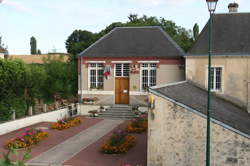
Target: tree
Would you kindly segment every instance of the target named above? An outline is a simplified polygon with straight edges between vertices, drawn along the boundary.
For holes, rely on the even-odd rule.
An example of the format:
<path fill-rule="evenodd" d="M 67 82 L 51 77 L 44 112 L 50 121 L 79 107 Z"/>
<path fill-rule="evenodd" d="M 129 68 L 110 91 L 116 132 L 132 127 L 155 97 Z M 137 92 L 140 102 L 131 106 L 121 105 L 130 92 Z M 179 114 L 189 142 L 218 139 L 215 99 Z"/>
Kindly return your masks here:
<path fill-rule="evenodd" d="M 144 15 L 140 17 L 136 14 L 130 14 L 128 17 L 128 22 L 124 23 L 119 22 L 115 22 L 106 27 L 105 29 L 96 34 L 88 31 L 76 30 L 69 36 L 66 42 L 66 46 L 68 53 L 70 53 L 74 55 L 76 55 L 83 51 L 97 40 L 109 32 L 116 27 L 133 26 L 160 26 L 164 29 L 163 30 L 167 32 L 180 46 L 182 48 L 186 51 L 192 46 L 193 42 L 192 31 L 176 25 L 173 21 L 170 21 L 163 18 L 151 17 Z"/>
<path fill-rule="evenodd" d="M 41 50 L 39 49 L 38 48 L 37 54 L 42 54 Z"/>
<path fill-rule="evenodd" d="M 0 59 L 0 89 L 0 121 L 3 120 L 8 120 L 11 114 L 12 114 L 12 110 L 17 110 L 15 111 L 19 114 L 24 114 L 26 108 L 23 107 L 25 107 L 25 103 L 24 98 L 23 99 L 25 86 L 24 84 L 26 75 L 26 65 L 20 61 L 8 60 L 2 60 Z"/>
<path fill-rule="evenodd" d="M 199 27 L 197 23 L 196 22 L 193 28 L 193 36 L 194 40 L 197 40 L 199 35 Z"/>
<path fill-rule="evenodd" d="M 7 47 L 2 41 L 2 37 L 0 35 L 0 48 L 5 49 L 7 52 Z"/>
<path fill-rule="evenodd" d="M 88 47 L 95 41 L 96 41 L 97 35 L 94 33 L 84 30 L 75 30 L 68 38 L 66 42 L 66 48 L 68 52 L 69 53 L 75 55 L 79 54 L 81 52 Z"/>
<path fill-rule="evenodd" d="M 30 40 L 31 52 L 32 56 L 34 54 L 37 54 L 37 43 L 36 38 L 32 36 Z"/>

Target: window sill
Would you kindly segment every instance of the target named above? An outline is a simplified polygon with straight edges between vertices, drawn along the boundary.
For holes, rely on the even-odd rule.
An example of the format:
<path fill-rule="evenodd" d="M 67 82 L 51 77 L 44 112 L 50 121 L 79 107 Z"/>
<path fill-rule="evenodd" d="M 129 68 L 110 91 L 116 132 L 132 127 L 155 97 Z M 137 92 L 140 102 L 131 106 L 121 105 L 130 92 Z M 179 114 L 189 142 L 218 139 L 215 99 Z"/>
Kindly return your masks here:
<path fill-rule="evenodd" d="M 104 89 L 91 88 L 88 90 L 93 91 L 103 91 Z"/>

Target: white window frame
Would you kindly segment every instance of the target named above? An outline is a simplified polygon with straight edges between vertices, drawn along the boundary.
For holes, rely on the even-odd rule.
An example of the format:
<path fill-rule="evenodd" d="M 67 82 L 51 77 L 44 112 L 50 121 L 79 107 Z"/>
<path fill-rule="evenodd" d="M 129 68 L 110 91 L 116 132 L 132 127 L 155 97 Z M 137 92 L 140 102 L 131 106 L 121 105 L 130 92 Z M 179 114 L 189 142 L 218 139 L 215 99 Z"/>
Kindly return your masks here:
<path fill-rule="evenodd" d="M 105 70 L 104 69 L 104 64 L 102 63 L 91 63 L 89 64 L 88 65 L 88 89 L 97 89 L 99 83 L 98 78 L 98 72 L 101 68 L 101 70 Z M 96 72 L 96 77 L 95 75 L 96 79 L 96 83 L 95 81 L 96 87 L 97 88 L 92 88 L 91 85 L 91 70 L 95 70 Z M 91 64 L 95 64 L 96 65 L 95 67 L 91 67 Z M 102 81 L 103 87 L 104 89 L 104 77 L 103 79 L 103 83 Z M 99 65 L 102 64 L 103 66 L 103 67 L 99 67 L 98 65 Z"/>
<path fill-rule="evenodd" d="M 130 75 L 130 64 L 128 63 L 117 63 L 113 66 L 115 66 L 114 69 L 114 76 L 117 77 L 129 77 Z M 118 64 L 122 65 L 121 66 L 121 76 L 117 76 L 116 73 L 117 69 L 116 69 Z M 124 76 L 124 65 L 127 64 L 128 64 L 128 76 Z"/>
<path fill-rule="evenodd" d="M 145 89 L 143 89 L 143 77 L 142 73 L 143 75 L 143 70 L 147 70 L 148 72 L 148 77 L 147 75 L 148 79 L 148 83 L 147 81 L 148 88 L 149 87 L 151 79 L 149 79 L 151 76 L 150 77 L 150 72 L 151 70 L 155 70 L 155 85 L 152 86 L 156 86 L 157 84 L 157 63 L 141 63 L 140 66 L 140 89 L 141 91 L 145 91 Z M 143 67 L 143 64 L 147 64 L 148 66 L 149 67 Z M 149 65 L 151 65 L 154 64 L 155 66 L 156 67 L 152 67 Z"/>
<path fill-rule="evenodd" d="M 220 89 L 216 89 L 216 70 L 214 70 L 213 83 L 213 87 L 214 87 L 213 89 L 211 85 L 211 91 L 213 92 L 220 93 L 224 93 L 224 66 L 220 65 L 213 65 L 212 64 L 211 69 L 214 68 L 221 68 L 221 87 Z M 206 88 L 208 88 L 208 67 L 206 64 L 206 76 L 205 74 L 206 80 L 205 78 L 206 82 Z"/>

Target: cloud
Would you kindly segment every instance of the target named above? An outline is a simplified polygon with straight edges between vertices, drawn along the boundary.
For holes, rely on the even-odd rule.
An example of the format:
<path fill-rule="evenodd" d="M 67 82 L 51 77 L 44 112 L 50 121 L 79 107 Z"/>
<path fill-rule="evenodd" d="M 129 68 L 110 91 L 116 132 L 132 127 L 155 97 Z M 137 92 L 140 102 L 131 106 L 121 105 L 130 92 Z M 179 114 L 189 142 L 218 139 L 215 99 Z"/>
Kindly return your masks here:
<path fill-rule="evenodd" d="M 157 6 L 161 5 L 164 1 L 165 0 L 131 0 L 129 1 L 134 2 L 147 6 Z"/>
<path fill-rule="evenodd" d="M 0 0 L 0 4 L 2 1 L 2 3 L 15 9 L 21 12 L 26 12 L 30 13 L 33 11 L 31 9 L 24 5 L 14 0 Z"/>
<path fill-rule="evenodd" d="M 130 2 L 134 2 L 138 3 L 142 5 L 149 6 L 157 6 L 165 4 L 176 5 L 183 5 L 195 2 L 196 1 L 198 0 L 129 0 Z"/>

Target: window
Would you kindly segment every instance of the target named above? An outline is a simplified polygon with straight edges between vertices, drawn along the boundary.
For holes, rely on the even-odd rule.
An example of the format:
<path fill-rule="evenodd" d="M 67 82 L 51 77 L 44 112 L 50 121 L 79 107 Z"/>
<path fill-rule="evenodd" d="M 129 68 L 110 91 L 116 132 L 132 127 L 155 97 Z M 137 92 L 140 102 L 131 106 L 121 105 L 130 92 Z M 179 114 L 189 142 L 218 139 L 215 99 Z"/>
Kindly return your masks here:
<path fill-rule="evenodd" d="M 212 67 L 211 70 L 211 90 L 214 91 L 221 91 L 222 87 L 222 68 L 220 67 Z"/>
<path fill-rule="evenodd" d="M 156 75 L 157 65 L 154 63 L 150 64 L 141 64 L 141 87 L 143 90 L 147 90 L 148 87 L 155 86 L 156 84 Z"/>
<path fill-rule="evenodd" d="M 129 70 L 130 72 L 129 68 L 129 64 L 117 64 L 115 65 L 116 73 L 115 71 L 116 77 L 128 77 L 129 75 Z"/>
<path fill-rule="evenodd" d="M 92 64 L 94 63 L 90 64 L 89 71 L 90 76 L 88 77 L 90 77 L 89 82 L 90 88 L 94 88 L 101 89 L 103 88 L 103 83 L 104 79 L 103 77 L 104 67 L 102 63 Z"/>

